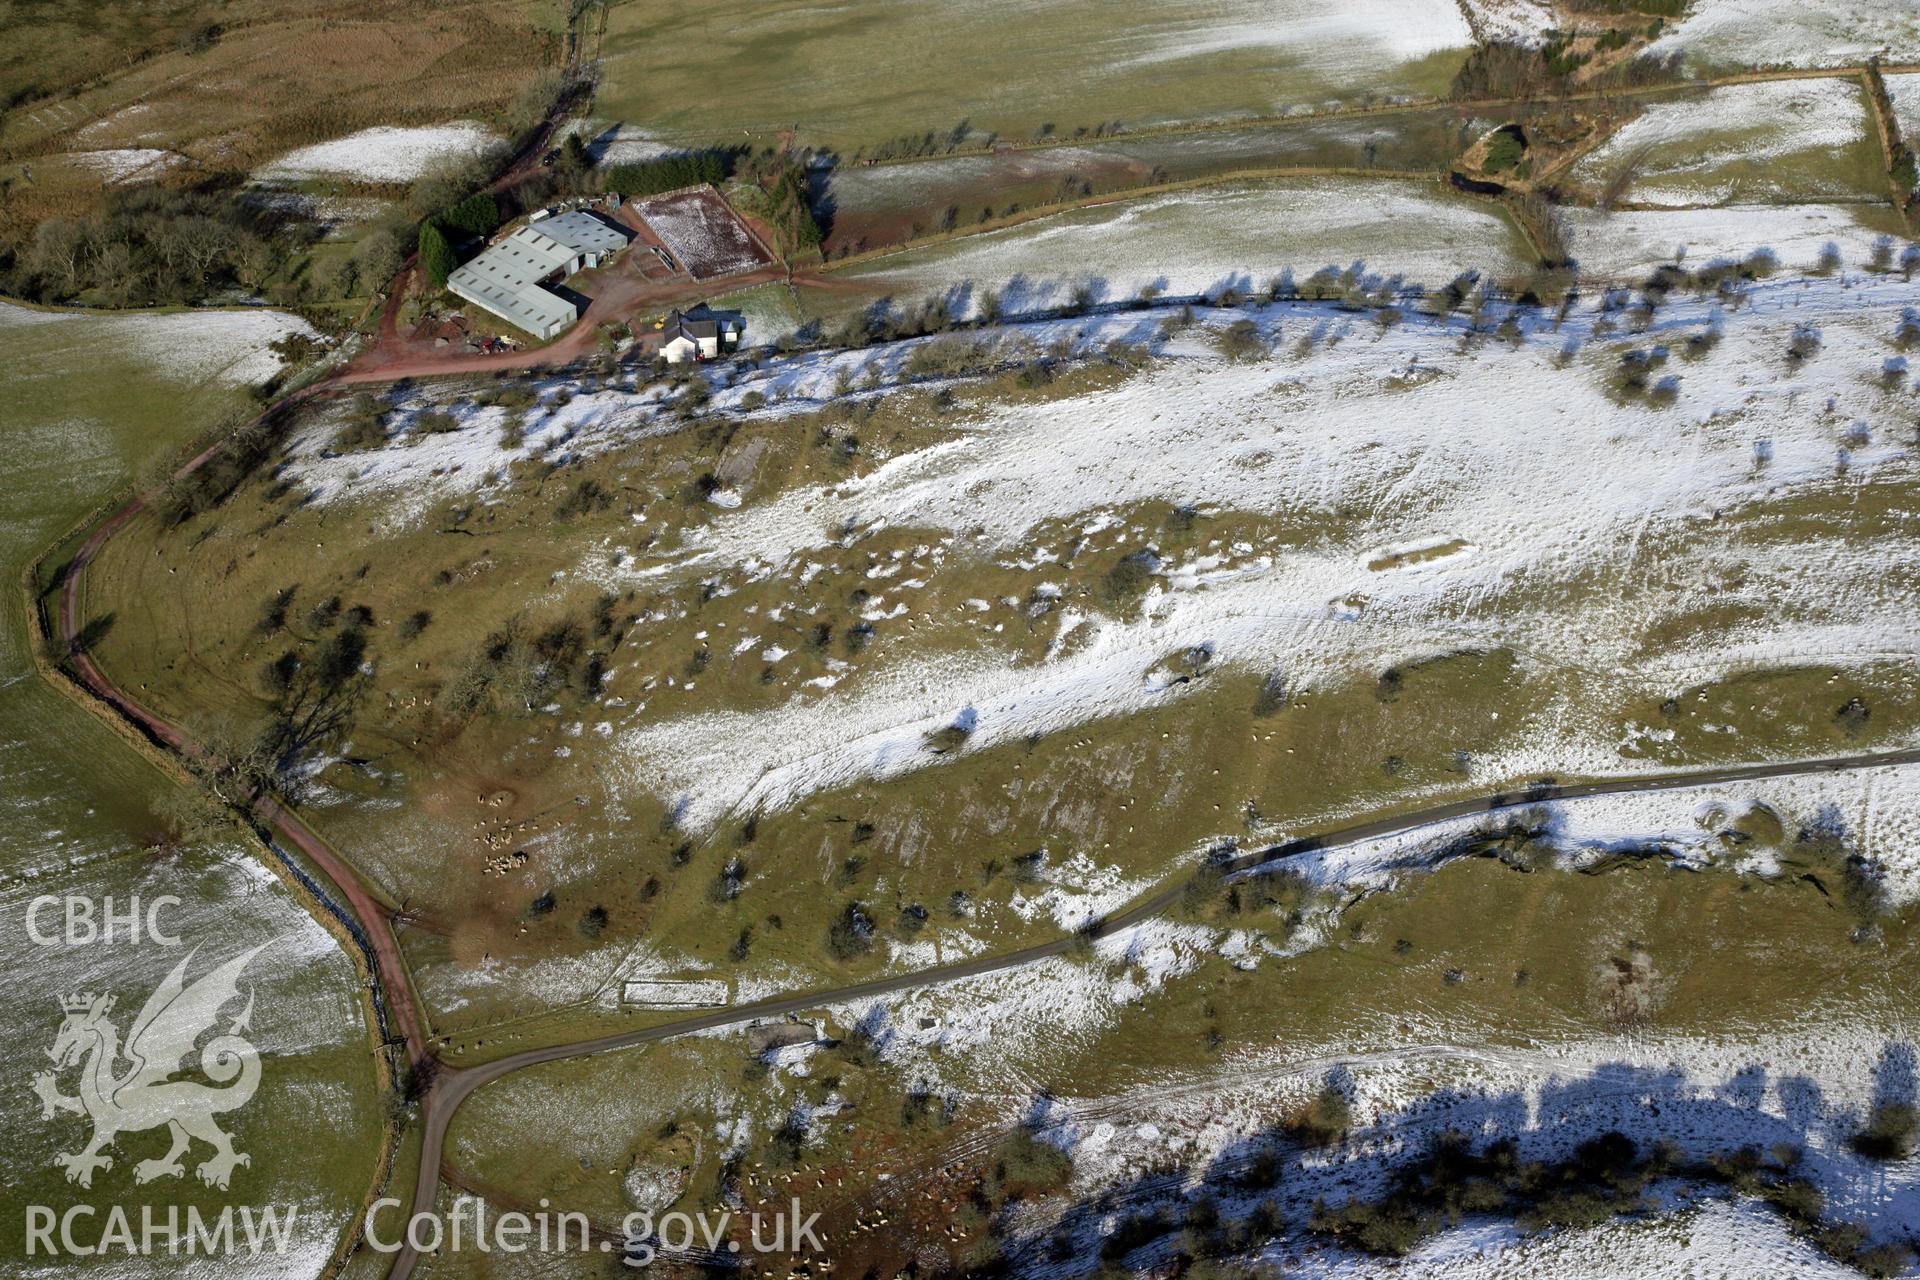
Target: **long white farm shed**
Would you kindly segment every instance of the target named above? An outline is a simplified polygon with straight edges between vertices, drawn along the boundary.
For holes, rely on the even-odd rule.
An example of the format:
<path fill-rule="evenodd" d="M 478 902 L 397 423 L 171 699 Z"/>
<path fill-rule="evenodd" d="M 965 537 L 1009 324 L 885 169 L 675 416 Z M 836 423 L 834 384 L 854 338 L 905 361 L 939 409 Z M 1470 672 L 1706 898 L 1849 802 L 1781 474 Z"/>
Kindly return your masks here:
<path fill-rule="evenodd" d="M 523 225 L 470 261 L 456 268 L 448 277 L 448 288 L 455 294 L 482 307 L 536 337 L 548 340 L 567 329 L 578 320 L 577 304 L 544 286 L 601 264 L 625 247 L 632 236 L 625 230 L 586 212 L 570 212 Z"/>

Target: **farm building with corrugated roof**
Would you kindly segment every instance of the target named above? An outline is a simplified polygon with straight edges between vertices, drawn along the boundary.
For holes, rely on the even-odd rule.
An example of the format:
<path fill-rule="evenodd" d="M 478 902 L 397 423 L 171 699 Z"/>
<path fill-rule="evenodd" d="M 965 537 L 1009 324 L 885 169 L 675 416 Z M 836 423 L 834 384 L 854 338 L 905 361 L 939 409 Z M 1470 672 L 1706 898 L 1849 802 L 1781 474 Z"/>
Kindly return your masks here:
<path fill-rule="evenodd" d="M 540 339 L 550 339 L 564 331 L 578 320 L 578 304 L 547 287 L 582 270 L 598 266 L 625 247 L 631 237 L 629 232 L 587 212 L 570 212 L 523 225 L 448 275 L 448 288 L 459 297 L 470 301 Z"/>

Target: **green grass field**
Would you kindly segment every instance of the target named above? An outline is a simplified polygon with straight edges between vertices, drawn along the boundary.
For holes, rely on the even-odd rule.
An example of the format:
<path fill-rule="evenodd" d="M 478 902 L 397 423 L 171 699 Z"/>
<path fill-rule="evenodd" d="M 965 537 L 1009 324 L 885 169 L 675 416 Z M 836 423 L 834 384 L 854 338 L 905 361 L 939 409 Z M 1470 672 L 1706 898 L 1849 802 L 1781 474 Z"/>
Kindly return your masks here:
<path fill-rule="evenodd" d="M 178 448 L 248 402 L 241 388 L 222 375 L 236 363 L 260 360 L 262 342 L 283 329 L 276 319 L 261 325 L 248 316 L 179 314 L 112 317 L 30 310 L 0 303 L 0 332 L 15 363 L 0 408 L 0 434 L 9 449 L 0 537 L 9 583 L 0 603 L 0 651 L 10 734 L 47 744 L 27 758 L 45 761 L 46 775 L 11 771 L 7 802 L 71 819 L 92 804 L 107 804 L 108 829 L 137 830 L 160 779 L 134 752 L 102 749 L 114 736 L 31 675 L 26 625 L 17 581 L 29 562 L 92 507 L 129 482 L 146 462 Z M 105 770 L 95 795 L 85 804 L 67 801 L 68 779 Z M 5 824 L 16 833 L 37 828 L 23 811 Z M 28 851 L 18 847 L 12 860 L 16 875 Z M 221 342 L 222 328 L 239 341 Z"/>
<path fill-rule="evenodd" d="M 245 982 L 257 995 L 254 1038 L 264 1056 L 260 1092 L 227 1128 L 254 1163 L 237 1171 L 228 1195 L 200 1186 L 190 1171 L 209 1149 L 196 1148 L 185 1181 L 150 1184 L 136 1198 L 215 1211 L 222 1202 L 296 1204 L 301 1218 L 294 1255 L 318 1272 L 374 1180 L 383 1117 L 354 968 L 340 948 L 258 861 L 262 854 L 233 840 L 209 850 L 157 858 L 148 848 L 164 830 L 153 810 L 174 784 L 92 715 L 45 684 L 32 669 L 19 582 L 27 563 L 152 459 L 170 453 L 248 402 L 236 375 L 261 366 L 263 342 L 283 327 L 278 320 L 214 313 L 107 317 L 0 308 L 0 338 L 16 363 L 0 407 L 0 430 L 11 459 L 0 477 L 0 554 L 8 580 L 0 615 L 0 739 L 8 765 L 0 777 L 0 906 L 9 966 L 20 978 L 0 1002 L 0 1030 L 39 1063 L 61 1022 L 56 998 L 78 991 L 113 992 L 121 1031 L 188 946 L 202 948 L 191 976 L 251 945 L 268 943 Z M 43 1122 L 24 1069 L 9 1083 L 9 1149 L 1 1163 L 14 1203 L 106 1205 L 134 1200 L 132 1165 L 164 1151 L 164 1133 L 127 1134 L 113 1169 L 97 1175 L 90 1192 L 69 1186 L 52 1159 L 85 1144 L 87 1123 L 67 1114 Z M 183 905 L 163 920 L 183 938 L 184 948 L 37 947 L 25 935 L 26 908 L 40 894 L 89 896 L 179 896 Z M 0 1227 L 0 1253 L 23 1257 L 23 1219 L 11 1213 Z M 233 1262 L 229 1274 L 281 1274 L 279 1259 Z M 175 1264 L 163 1257 L 127 1274 L 173 1275 Z"/>
<path fill-rule="evenodd" d="M 1440 96 L 1463 60 L 1471 35 L 1453 8 L 1387 3 L 1367 5 L 1348 18 L 1315 21 L 1315 5 L 1291 0 L 1279 7 L 1178 0 L 1170 5 L 1101 5 L 1087 0 L 930 6 L 903 0 L 869 0 L 832 10 L 792 0 L 736 8 L 676 6 L 657 0 L 635 0 L 614 9 L 605 42 L 599 112 L 675 141 L 770 140 L 792 128 L 799 142 L 852 150 L 902 138 L 995 133 L 1009 138 L 1068 137 L 1117 121 L 1130 127 L 1180 121 L 1266 117 L 1322 103 Z"/>
<path fill-rule="evenodd" d="M 825 181 L 821 207 L 828 224 L 825 251 L 829 259 L 944 230 L 963 231 L 1010 212 L 1231 174 L 1290 169 L 1302 172 L 1341 170 L 1438 175 L 1472 135 L 1456 112 L 1433 108 L 1410 108 L 1352 116 L 1311 118 L 1239 128 L 1201 128 L 1141 136 L 875 165 L 841 163 Z"/>

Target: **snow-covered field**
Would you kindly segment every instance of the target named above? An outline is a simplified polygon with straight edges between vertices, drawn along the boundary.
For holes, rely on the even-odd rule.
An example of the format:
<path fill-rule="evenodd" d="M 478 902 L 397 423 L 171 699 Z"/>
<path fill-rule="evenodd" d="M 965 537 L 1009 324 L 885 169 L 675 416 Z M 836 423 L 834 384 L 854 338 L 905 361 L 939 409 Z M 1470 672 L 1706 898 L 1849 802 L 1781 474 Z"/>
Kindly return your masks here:
<path fill-rule="evenodd" d="M 976 713 L 976 745 L 1154 706 L 1165 695 L 1144 675 L 1164 653 L 1205 644 L 1219 659 L 1257 669 L 1280 661 L 1305 682 L 1423 652 L 1514 644 L 1536 661 L 1625 681 L 1681 682 L 1793 655 L 1845 662 L 1913 652 L 1911 602 L 1877 584 L 1873 563 L 1808 545 L 1783 558 L 1768 587 L 1820 614 L 1841 579 L 1857 582 L 1847 628 L 1761 628 L 1666 654 L 1664 670 L 1648 672 L 1638 637 L 1651 600 L 1606 623 L 1604 603 L 1570 616 L 1473 616 L 1520 578 L 1573 558 L 1631 563 L 1636 548 L 1679 532 L 1697 511 L 1740 508 L 1831 476 L 1845 422 L 1870 424 L 1854 466 L 1908 468 L 1912 460 L 1872 386 L 1897 309 L 1859 310 L 1840 287 L 1789 284 L 1725 321 L 1726 345 L 1708 367 L 1677 369 L 1676 404 L 1669 410 L 1618 408 L 1589 377 L 1554 377 L 1551 367 L 1566 332 L 1520 352 L 1460 360 L 1417 325 L 1375 343 L 1364 329 L 1338 348 L 1281 368 L 1179 359 L 1106 394 L 988 414 L 953 441 L 899 457 L 857 483 L 792 492 L 724 514 L 688 540 L 670 574 L 713 563 L 798 566 L 831 529 L 908 525 L 1010 552 L 1039 521 L 1073 515 L 1091 523 L 1126 502 L 1154 497 L 1248 510 L 1326 509 L 1338 495 L 1373 510 L 1363 545 L 1209 556 L 1169 565 L 1139 624 L 1087 618 L 1062 625 L 1064 653 L 1036 669 L 947 656 L 871 674 L 861 691 L 744 716 L 721 712 L 637 728 L 618 739 L 634 763 L 630 783 L 685 798 L 696 821 L 741 804 L 773 807 L 861 776 L 886 776 L 926 761 L 919 743 L 964 707 Z M 1531 757 L 1485 761 L 1492 771 L 1618 769 L 1616 745 L 1568 732 L 1583 714 L 1562 706 Z M 1379 546 L 1442 533 L 1478 550 L 1393 576 L 1367 567 Z M 1826 324 L 1829 349 L 1814 383 L 1779 376 L 1777 354 L 1797 320 Z M 1379 389 L 1390 369 L 1435 366 L 1440 377 L 1390 397 Z M 1787 406 L 1834 396 L 1838 420 Z M 1766 437 L 1773 453 L 1764 477 L 1754 471 L 1755 441 Z M 1530 495 L 1518 509 L 1483 487 L 1496 477 L 1501 492 Z M 1362 625 L 1338 601 L 1366 599 Z M 1313 326 L 1276 317 L 1285 333 Z"/>
<path fill-rule="evenodd" d="M 1350 1090 L 1359 1124 L 1351 1143 L 1330 1158 L 1301 1160 L 1281 1183 L 1290 1218 L 1298 1221 L 1318 1195 L 1334 1201 L 1384 1190 L 1393 1166 L 1443 1127 L 1483 1141 L 1513 1136 L 1529 1158 L 1565 1158 L 1578 1141 L 1614 1129 L 1645 1145 L 1665 1138 L 1696 1159 L 1751 1143 L 1761 1150 L 1787 1143 L 1805 1152 L 1795 1172 L 1822 1189 L 1832 1218 L 1864 1224 L 1873 1239 L 1900 1239 L 1920 1208 L 1919 1161 L 1882 1166 L 1851 1151 L 1847 1143 L 1876 1094 L 1911 1069 L 1911 1024 L 1890 1018 L 1851 1019 L 1837 1014 L 1811 1016 L 1794 1032 L 1550 1038 L 1522 1048 L 1465 1045 L 1416 1014 L 1398 1034 L 1390 1025 L 1357 1029 L 1350 1045 L 1282 1045 L 1242 1056 L 1213 1080 L 1056 1103 L 1048 1118 L 1057 1140 L 1070 1142 L 1089 1185 L 1141 1171 L 1169 1158 L 1199 1169 L 1245 1140 L 1245 1118 L 1288 1092 L 1300 1097 L 1334 1075 Z M 1406 1271 L 1335 1251 L 1323 1252 L 1303 1274 L 1353 1278 L 1383 1275 L 1513 1277 L 1528 1263 L 1549 1265 L 1544 1274 L 1604 1277 L 1839 1276 L 1759 1204 L 1693 1199 L 1670 1186 L 1655 1197 L 1676 1215 L 1520 1241 L 1509 1227 L 1471 1221 L 1426 1243 Z"/>
<path fill-rule="evenodd" d="M 961 155 L 871 167 L 841 163 L 829 175 L 828 196 L 836 210 L 836 220 L 897 216 L 910 209 L 939 210 L 952 204 L 963 224 L 981 204 L 1003 209 L 1017 191 L 1023 199 L 1054 199 L 1064 178 L 1087 178 L 1102 187 L 1124 173 L 1129 182 L 1144 183 L 1158 170 L 1174 181 L 1235 171 L 1357 163 L 1385 169 L 1425 169 L 1431 164 L 1424 143 L 1438 138 L 1439 121 L 1423 113 L 1339 116 L 1325 115 L 1286 124 L 1119 137 L 1104 142 L 978 155 Z M 1190 190 L 1185 197 L 1190 203 L 1205 204 L 1206 193 Z"/>
<path fill-rule="evenodd" d="M 1893 324 L 1916 296 L 1901 279 L 1843 276 L 1759 284 L 1736 311 L 1697 301 L 1673 305 L 1648 345 L 1713 326 L 1723 337 L 1708 357 L 1668 365 L 1670 404 L 1617 404 L 1606 387 L 1618 358 L 1608 346 L 1583 354 L 1598 316 L 1586 309 L 1520 344 L 1461 352 L 1460 327 L 1412 316 L 1391 331 L 1331 308 L 1275 307 L 1254 314 L 1283 355 L 1270 362 L 1226 363 L 1203 334 L 1163 345 L 1160 363 L 1114 388 L 1061 401 L 991 408 L 959 422 L 947 440 L 897 456 L 859 480 L 734 499 L 703 525 L 636 558 L 604 545 L 582 550 L 581 572 L 614 588 L 688 580 L 726 565 L 760 578 L 801 573 L 840 530 L 906 527 L 926 532 L 900 583 L 876 583 L 871 615 L 911 615 L 916 584 L 987 555 L 1047 565 L 1058 551 L 1028 541 L 1036 525 L 1067 519 L 1085 535 L 1123 520 L 1126 504 L 1158 499 L 1252 512 L 1367 511 L 1365 519 L 1305 544 L 1205 548 L 1160 565 L 1138 621 L 1065 611 L 1053 651 L 1039 665 L 1009 665 L 988 650 L 905 658 L 862 673 L 858 685 L 746 715 L 723 710 L 607 726 L 622 786 L 655 792 L 699 826 L 741 806 L 776 809 L 823 788 L 927 766 L 924 738 L 967 711 L 972 749 L 1160 705 L 1183 690 L 1152 678 L 1161 656 L 1199 646 L 1238 670 L 1287 665 L 1290 681 L 1305 686 L 1433 653 L 1510 647 L 1528 667 L 1581 674 L 1537 724 L 1501 725 L 1522 748 L 1475 756 L 1474 779 L 1490 785 L 1538 772 L 1603 774 L 1636 767 L 1601 708 L 1738 671 L 1811 662 L 1856 666 L 1915 658 L 1913 602 L 1883 569 L 1893 551 L 1811 538 L 1732 540 L 1723 550 L 1762 575 L 1752 589 L 1766 617 L 1645 650 L 1645 628 L 1703 605 L 1682 581 L 1649 585 L 1638 570 L 1696 542 L 1701 512 L 1765 512 L 1772 501 L 1811 499 L 1841 477 L 1909 477 L 1911 390 L 1882 388 Z M 324 426 L 296 447 L 295 475 L 321 499 L 401 497 L 384 515 L 398 521 L 503 472 L 493 409 L 462 431 L 348 457 L 324 457 Z M 584 451 L 661 428 L 651 399 L 600 391 L 528 423 L 527 451 Z M 832 395 L 843 371 L 893 378 L 909 347 L 797 357 L 716 392 L 717 407 L 756 391 L 789 408 Z M 1094 350 L 1117 338 L 1157 343 L 1153 312 L 1027 325 L 1040 346 L 1064 336 Z M 1526 585 L 1596 574 L 1614 585 L 1593 596 L 1528 597 Z M 1822 330 L 1823 351 L 1797 371 L 1782 363 L 1789 336 L 1802 323 Z M 1436 538 L 1459 550 L 1380 571 L 1381 549 L 1431 545 Z"/>
<path fill-rule="evenodd" d="M 1635 175 L 1623 198 L 1632 202 L 1676 207 L 1768 202 L 1788 196 L 1802 201 L 1882 195 L 1885 184 L 1875 172 L 1873 189 L 1864 192 L 1840 174 L 1822 177 L 1818 171 L 1834 154 L 1867 146 L 1872 125 L 1863 91 L 1856 79 L 1790 80 L 1721 86 L 1702 96 L 1655 103 L 1574 167 L 1574 176 L 1592 188 L 1602 188 L 1623 170 Z"/>
<path fill-rule="evenodd" d="M 1884 76 L 1885 82 L 1893 105 L 1895 118 L 1903 139 L 1910 147 L 1920 143 L 1920 72 Z"/>
<path fill-rule="evenodd" d="M 1648 1221 L 1613 1221 L 1597 1227 L 1571 1229 L 1543 1236 L 1521 1237 L 1505 1226 L 1471 1224 L 1444 1235 L 1388 1266 L 1377 1260 L 1345 1256 L 1313 1257 L 1295 1274 L 1306 1280 L 1360 1280 L 1387 1274 L 1399 1280 L 1619 1280 L 1716 1280 L 1747 1276 L 1802 1280 L 1859 1280 L 1860 1272 L 1825 1255 L 1810 1242 L 1792 1235 L 1779 1215 L 1754 1200 L 1711 1201 Z"/>
<path fill-rule="evenodd" d="M 1886 233 L 1862 219 L 1865 209 L 1842 205 L 1757 205 L 1707 209 L 1602 212 L 1568 207 L 1558 212 L 1575 260 L 1585 276 L 1627 281 L 1643 279 L 1652 266 L 1678 259 L 1693 269 L 1715 261 L 1736 262 L 1762 250 L 1770 252 L 1783 272 L 1805 272 L 1815 267 L 1830 244 L 1839 250 L 1844 265 L 1852 270 L 1867 264 L 1875 243 Z"/>
<path fill-rule="evenodd" d="M 252 310 L 116 316 L 107 322 L 116 336 L 158 368 L 174 371 L 194 379 L 216 379 L 238 384 L 264 381 L 280 369 L 281 359 L 267 348 L 269 343 L 294 332 L 314 337 L 315 331 L 301 319 L 278 311 Z"/>
<path fill-rule="evenodd" d="M 261 994 L 255 1039 L 264 1052 L 295 1057 L 320 1046 L 359 1042 L 362 1020 L 354 1006 L 352 965 L 333 937 L 296 903 L 258 858 L 236 844 L 211 857 L 193 855 L 177 863 L 149 863 L 130 855 L 73 869 L 60 868 L 14 880 L 0 892 L 0 917 L 6 921 L 4 956 L 16 973 L 35 973 L 49 1009 L 53 992 L 126 989 L 119 1004 L 136 1007 L 148 992 L 134 990 L 140 980 L 154 984 L 192 948 L 200 948 L 211 962 L 266 944 L 248 972 L 249 985 L 258 984 Z M 40 945 L 29 933 L 26 913 L 36 898 L 51 893 L 63 898 L 69 893 L 99 901 L 112 894 L 123 909 L 136 895 L 150 903 L 167 894 L 182 900 L 154 915 L 164 929 L 181 937 L 180 944 Z M 60 906 L 36 914 L 35 930 L 60 933 Z M 310 970 L 332 980 L 306 982 Z M 16 991 L 8 999 L 26 1003 L 25 993 Z"/>
<path fill-rule="evenodd" d="M 1000 290 L 1003 308 L 1017 310 L 1062 304 L 1076 284 L 1090 284 L 1097 298 L 1124 300 L 1150 284 L 1173 294 L 1195 294 L 1227 287 L 1258 288 L 1287 270 L 1300 282 L 1324 267 L 1343 270 L 1358 264 L 1365 276 L 1439 286 L 1470 267 L 1503 276 L 1523 269 L 1524 248 L 1513 228 L 1491 207 L 1446 195 L 1430 184 L 1412 181 L 1319 181 L 1315 180 L 1180 193 L 1089 208 L 922 251 L 903 253 L 836 276 L 910 298 L 963 288 Z"/>
<path fill-rule="evenodd" d="M 77 318 L 82 313 L 27 307 L 9 303 L 0 303 L 0 330 L 57 323 L 65 319 Z"/>
<path fill-rule="evenodd" d="M 315 331 L 299 317 L 268 309 L 132 313 L 96 313 L 41 310 L 0 303 L 0 330 L 16 325 L 65 325 L 75 329 L 76 341 L 95 342 L 104 339 L 160 370 L 188 381 L 218 380 L 236 385 L 264 381 L 280 369 L 281 359 L 268 348 L 270 343 L 292 332 L 312 336 Z"/>
<path fill-rule="evenodd" d="M 439 125 L 416 127 L 375 127 L 338 139 L 297 149 L 260 168 L 254 176 L 264 182 L 333 177 L 385 183 L 405 183 L 416 179 L 442 158 L 475 156 L 499 139 L 485 126 L 468 120 Z"/>
<path fill-rule="evenodd" d="M 1688 15 L 1651 46 L 1649 53 L 1655 57 L 1681 51 L 1693 68 L 1729 70 L 1778 67 L 1822 67 L 1858 65 L 1876 53 L 1895 65 L 1920 60 L 1920 11 L 1908 0 L 1821 0 L 1817 3 L 1799 3 L 1794 0 L 1694 0 Z"/>

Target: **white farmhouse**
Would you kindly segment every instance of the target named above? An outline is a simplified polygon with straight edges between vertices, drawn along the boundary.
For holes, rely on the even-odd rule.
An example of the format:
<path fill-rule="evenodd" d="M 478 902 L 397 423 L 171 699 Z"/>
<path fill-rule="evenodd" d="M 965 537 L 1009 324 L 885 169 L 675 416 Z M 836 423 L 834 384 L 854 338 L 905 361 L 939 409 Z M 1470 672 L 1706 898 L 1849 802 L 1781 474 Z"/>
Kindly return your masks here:
<path fill-rule="evenodd" d="M 578 305 L 547 287 L 580 271 L 599 266 L 623 249 L 631 238 L 630 232 L 587 212 L 574 212 L 541 219 L 521 226 L 469 262 L 457 267 L 448 277 L 448 289 L 540 339 L 553 338 L 578 321 Z"/>
<path fill-rule="evenodd" d="M 737 346 L 743 326 L 734 320 L 715 315 L 704 308 L 696 308 L 693 312 L 670 311 L 664 322 L 660 355 L 670 363 L 683 363 L 690 360 L 713 359 Z"/>

